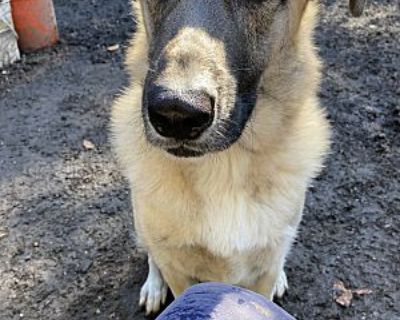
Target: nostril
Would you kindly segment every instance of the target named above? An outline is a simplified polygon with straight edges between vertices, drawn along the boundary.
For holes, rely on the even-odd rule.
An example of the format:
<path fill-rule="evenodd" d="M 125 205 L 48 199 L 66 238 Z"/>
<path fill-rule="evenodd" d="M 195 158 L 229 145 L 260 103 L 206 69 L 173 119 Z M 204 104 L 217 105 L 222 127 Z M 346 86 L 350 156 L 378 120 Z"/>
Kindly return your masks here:
<path fill-rule="evenodd" d="M 157 132 L 164 137 L 180 139 L 196 139 L 212 124 L 214 116 L 214 100 L 206 94 L 202 92 L 188 92 L 184 94 L 180 93 L 178 95 L 171 92 L 165 91 L 160 94 L 148 97 L 148 109 L 149 119 L 152 125 Z"/>
<path fill-rule="evenodd" d="M 169 125 L 170 118 L 162 114 L 160 114 L 156 112 L 149 112 L 150 121 L 157 132 L 162 135 L 165 133 Z"/>

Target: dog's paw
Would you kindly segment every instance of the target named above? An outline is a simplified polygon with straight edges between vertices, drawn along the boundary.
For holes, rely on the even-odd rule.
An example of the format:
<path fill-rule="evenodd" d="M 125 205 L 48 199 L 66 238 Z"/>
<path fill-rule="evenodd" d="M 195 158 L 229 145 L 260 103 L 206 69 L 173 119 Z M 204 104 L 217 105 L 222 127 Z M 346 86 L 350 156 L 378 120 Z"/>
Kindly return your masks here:
<path fill-rule="evenodd" d="M 273 296 L 278 298 L 282 298 L 284 294 L 288 288 L 288 283 L 286 274 L 284 270 L 281 271 L 274 288 Z"/>
<path fill-rule="evenodd" d="M 146 312 L 146 316 L 152 313 L 157 313 L 160 309 L 161 305 L 162 305 L 166 302 L 168 287 L 162 276 L 158 270 L 150 272 L 146 281 L 142 287 L 140 292 L 140 296 L 139 305 L 145 308 Z"/>

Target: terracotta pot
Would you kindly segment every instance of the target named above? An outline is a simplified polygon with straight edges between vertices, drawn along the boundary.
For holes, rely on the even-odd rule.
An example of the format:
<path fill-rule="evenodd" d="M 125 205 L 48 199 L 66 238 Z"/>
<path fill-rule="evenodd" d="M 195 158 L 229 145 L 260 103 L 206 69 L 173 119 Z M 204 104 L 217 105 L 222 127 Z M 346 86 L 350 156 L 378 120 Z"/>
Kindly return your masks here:
<path fill-rule="evenodd" d="M 52 0 L 11 0 L 12 14 L 15 28 L 19 37 L 18 42 L 21 50 L 26 51 L 32 51 L 53 45 L 58 41 L 58 32 L 54 8 Z"/>

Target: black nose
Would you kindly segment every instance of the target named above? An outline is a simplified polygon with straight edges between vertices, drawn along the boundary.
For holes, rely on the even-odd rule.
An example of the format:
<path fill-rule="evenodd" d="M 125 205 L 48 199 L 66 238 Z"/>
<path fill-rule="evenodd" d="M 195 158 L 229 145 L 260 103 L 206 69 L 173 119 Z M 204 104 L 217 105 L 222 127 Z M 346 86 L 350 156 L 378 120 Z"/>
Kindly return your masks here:
<path fill-rule="evenodd" d="M 162 137 L 173 138 L 180 140 L 192 140 L 198 138 L 212 123 L 214 115 L 214 99 L 205 93 L 200 91 L 180 92 L 175 92 L 157 89 L 149 91 L 147 98 L 147 103 L 149 119 L 153 127 Z"/>

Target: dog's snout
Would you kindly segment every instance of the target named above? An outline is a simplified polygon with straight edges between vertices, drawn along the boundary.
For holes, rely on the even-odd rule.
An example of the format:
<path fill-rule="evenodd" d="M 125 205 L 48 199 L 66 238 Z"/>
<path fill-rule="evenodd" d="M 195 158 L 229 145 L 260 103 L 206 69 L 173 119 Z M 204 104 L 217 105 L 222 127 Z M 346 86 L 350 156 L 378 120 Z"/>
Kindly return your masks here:
<path fill-rule="evenodd" d="M 212 123 L 214 116 L 214 99 L 204 92 L 198 91 L 192 91 L 184 93 L 181 92 L 163 91 L 149 93 L 147 100 L 149 120 L 154 129 L 162 136 L 168 138 L 174 138 L 178 140 L 192 140 L 198 138 Z"/>

